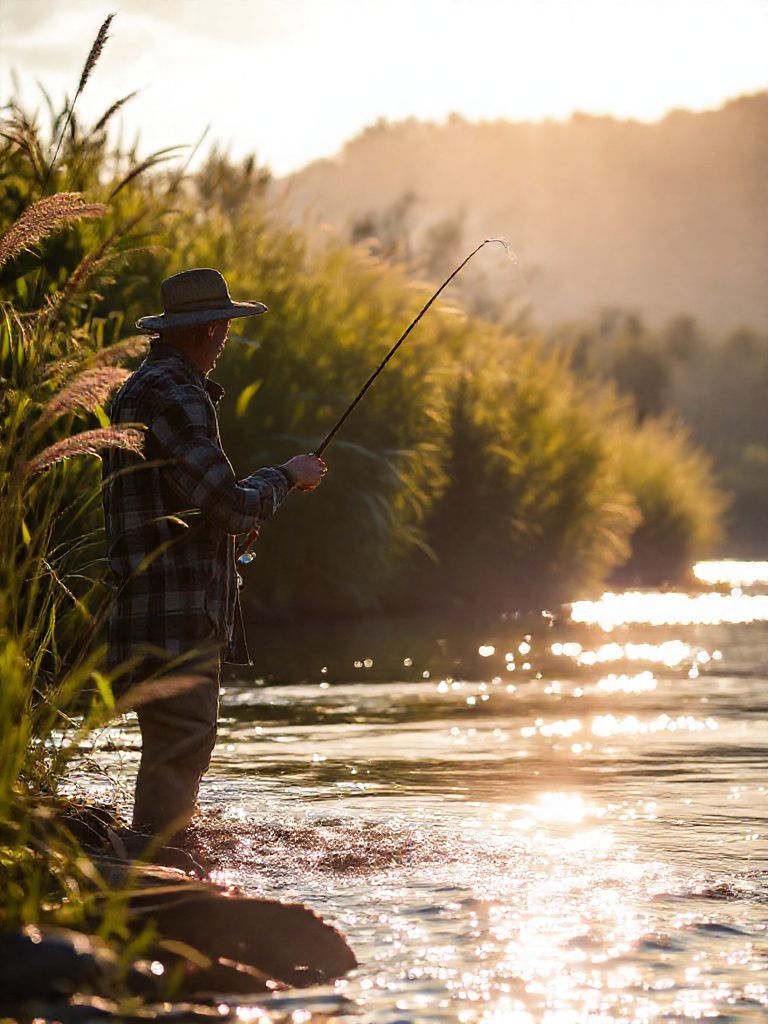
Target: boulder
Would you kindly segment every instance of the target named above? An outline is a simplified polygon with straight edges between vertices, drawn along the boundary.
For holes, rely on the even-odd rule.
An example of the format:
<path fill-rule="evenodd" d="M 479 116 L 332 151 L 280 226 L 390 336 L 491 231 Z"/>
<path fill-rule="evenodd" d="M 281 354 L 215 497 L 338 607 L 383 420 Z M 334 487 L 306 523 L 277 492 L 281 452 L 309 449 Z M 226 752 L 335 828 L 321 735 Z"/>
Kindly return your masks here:
<path fill-rule="evenodd" d="M 69 995 L 75 992 L 105 992 L 119 973 L 119 961 L 113 951 L 98 938 L 65 928 L 29 925 L 14 931 L 0 933 L 0 992 L 5 997 L 29 996 L 50 997 Z"/>
<path fill-rule="evenodd" d="M 122 862 L 99 857 L 96 862 L 109 885 L 123 890 L 128 898 L 129 925 L 138 934 L 150 924 L 156 929 L 158 941 L 150 955 L 170 967 L 179 960 L 172 944 L 181 944 L 200 953 L 210 964 L 204 968 L 193 964 L 184 976 L 183 991 L 190 993 L 209 991 L 265 992 L 286 986 L 305 987 L 339 978 L 357 966 L 356 958 L 341 932 L 303 904 L 245 896 L 215 884 L 192 878 L 180 871 L 169 867 L 133 865 L 130 869 Z"/>

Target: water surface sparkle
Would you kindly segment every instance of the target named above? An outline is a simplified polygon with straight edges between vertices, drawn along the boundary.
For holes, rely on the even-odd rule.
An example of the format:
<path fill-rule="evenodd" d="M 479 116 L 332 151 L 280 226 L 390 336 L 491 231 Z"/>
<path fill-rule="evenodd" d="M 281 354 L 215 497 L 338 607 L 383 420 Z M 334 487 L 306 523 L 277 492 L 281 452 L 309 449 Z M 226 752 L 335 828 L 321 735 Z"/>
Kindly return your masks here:
<path fill-rule="evenodd" d="M 702 594 L 633 592 L 619 593 L 605 592 L 598 601 L 575 601 L 571 608 L 571 617 L 574 622 L 600 626 L 605 631 L 610 631 L 618 626 L 630 624 L 669 625 L 706 625 L 747 623 L 768 621 L 768 595 L 759 594 L 751 595 L 743 594 L 737 588 L 729 594 L 713 593 Z"/>
<path fill-rule="evenodd" d="M 711 585 L 726 585 L 732 587 L 752 587 L 756 585 L 768 585 L 768 561 L 752 561 L 722 560 L 720 561 L 706 561 L 695 564 L 693 568 L 694 575 L 699 581 Z"/>

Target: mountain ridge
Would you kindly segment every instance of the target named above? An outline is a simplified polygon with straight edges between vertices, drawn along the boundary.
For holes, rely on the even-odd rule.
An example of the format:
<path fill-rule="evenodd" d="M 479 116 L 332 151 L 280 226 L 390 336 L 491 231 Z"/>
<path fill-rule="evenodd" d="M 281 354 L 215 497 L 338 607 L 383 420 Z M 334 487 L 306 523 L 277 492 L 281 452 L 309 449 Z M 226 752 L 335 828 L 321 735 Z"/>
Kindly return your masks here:
<path fill-rule="evenodd" d="M 534 320 L 544 325 L 587 317 L 608 306 L 634 310 L 652 322 L 690 313 L 708 327 L 725 331 L 742 325 L 768 329 L 768 184 L 765 173 L 768 154 L 768 92 L 733 99 L 714 111 L 674 111 L 651 123 L 576 113 L 567 121 L 519 122 L 470 122 L 453 114 L 446 122 L 378 122 L 348 142 L 336 157 L 315 161 L 272 185 L 292 219 L 332 225 L 342 236 L 362 240 L 367 225 L 379 236 L 389 216 L 389 231 L 399 230 L 416 267 L 425 242 L 446 237 L 445 266 L 489 234 L 507 237 L 519 260 L 519 273 L 486 261 L 464 294 L 481 293 L 504 313 L 530 306 Z M 427 276 L 437 276 L 441 269 L 436 259 L 427 260 Z M 453 224 L 453 232 L 436 230 Z"/>

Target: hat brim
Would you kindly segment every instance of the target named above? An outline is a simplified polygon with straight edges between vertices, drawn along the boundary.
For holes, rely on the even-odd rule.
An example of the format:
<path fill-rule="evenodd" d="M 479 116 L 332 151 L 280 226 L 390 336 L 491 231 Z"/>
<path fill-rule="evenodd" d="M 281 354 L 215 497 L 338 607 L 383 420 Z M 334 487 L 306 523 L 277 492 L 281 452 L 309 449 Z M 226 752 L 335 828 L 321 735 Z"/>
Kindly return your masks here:
<path fill-rule="evenodd" d="M 136 326 L 139 330 L 149 333 L 156 333 L 175 328 L 191 327 L 206 323 L 258 315 L 267 311 L 268 307 L 260 302 L 253 301 L 249 302 L 233 302 L 227 306 L 210 309 L 202 309 L 185 312 L 167 313 L 142 317 L 136 321 Z"/>

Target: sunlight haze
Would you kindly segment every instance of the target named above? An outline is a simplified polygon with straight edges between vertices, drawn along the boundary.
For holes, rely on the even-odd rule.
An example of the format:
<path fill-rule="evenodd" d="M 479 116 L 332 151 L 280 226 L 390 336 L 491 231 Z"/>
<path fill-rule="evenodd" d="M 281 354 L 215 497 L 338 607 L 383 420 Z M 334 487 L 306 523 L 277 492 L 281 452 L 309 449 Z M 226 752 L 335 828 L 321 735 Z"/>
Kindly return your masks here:
<path fill-rule="evenodd" d="M 107 49 L 79 103 L 80 117 L 96 118 L 119 96 L 138 88 L 141 93 L 125 108 L 122 124 L 129 139 L 138 133 L 143 151 L 194 142 L 208 125 L 211 138 L 237 156 L 253 152 L 277 174 L 285 174 L 317 158 L 335 155 L 347 140 L 378 118 L 443 120 L 453 111 L 468 119 L 566 119 L 575 111 L 654 121 L 673 108 L 717 108 L 725 99 L 767 87 L 768 4 L 754 0 L 641 0 L 453 0 L 322 0 L 86 0 L 0 0 L 0 87 L 7 100 L 15 72 L 27 103 L 38 104 L 37 79 L 56 100 L 74 90 L 92 39 L 106 14 L 116 12 Z"/>

